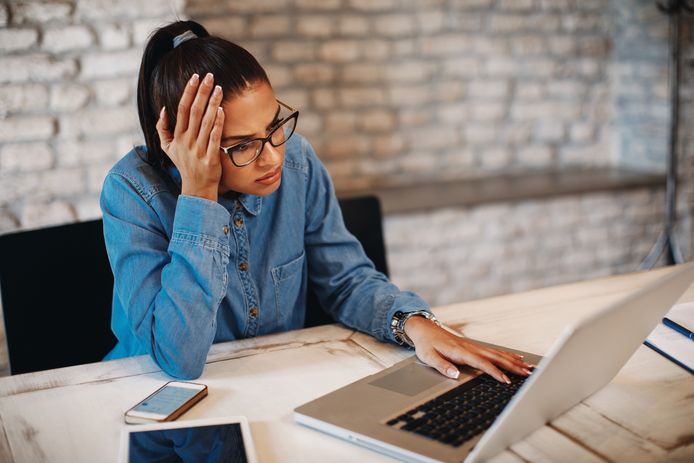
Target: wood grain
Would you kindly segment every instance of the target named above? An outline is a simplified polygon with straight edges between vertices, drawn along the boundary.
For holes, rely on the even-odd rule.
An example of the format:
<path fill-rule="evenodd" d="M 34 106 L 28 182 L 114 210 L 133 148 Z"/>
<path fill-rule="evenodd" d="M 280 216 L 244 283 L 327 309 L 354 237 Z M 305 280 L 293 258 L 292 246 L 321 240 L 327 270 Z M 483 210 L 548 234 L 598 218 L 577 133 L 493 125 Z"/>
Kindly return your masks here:
<path fill-rule="evenodd" d="M 184 415 L 181 420 L 229 415 L 244 415 L 249 418 L 261 462 L 390 461 L 386 457 L 295 424 L 291 413 L 294 407 L 411 356 L 413 352 L 337 325 L 326 326 L 213 345 L 201 381 L 209 386 L 209 396 Z M 495 462 L 694 461 L 694 382 L 692 375 L 642 345 L 609 385 L 496 457 Z M 0 461 L 37 462 L 115 461 L 125 410 L 169 379 L 148 357 L 143 356 L 10 377 L 0 379 Z M 434 308 L 434 312 L 448 326 L 471 337 L 543 355 L 567 325 L 648 284 L 672 269 L 656 270 Z M 693 287 L 679 301 L 694 301 Z"/>

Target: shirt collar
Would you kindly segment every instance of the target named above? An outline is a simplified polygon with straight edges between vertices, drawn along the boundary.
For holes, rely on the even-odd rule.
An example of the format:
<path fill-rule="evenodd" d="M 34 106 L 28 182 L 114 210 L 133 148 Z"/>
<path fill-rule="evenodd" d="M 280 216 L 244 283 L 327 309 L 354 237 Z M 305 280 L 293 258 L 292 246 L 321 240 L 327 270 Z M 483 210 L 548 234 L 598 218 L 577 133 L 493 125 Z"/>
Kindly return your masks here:
<path fill-rule="evenodd" d="M 234 198 L 235 201 L 238 201 L 247 212 L 256 217 L 261 211 L 262 205 L 262 197 L 248 194 L 241 194 Z M 232 197 L 228 193 L 219 197 L 221 198 Z"/>
<path fill-rule="evenodd" d="M 262 204 L 262 197 L 248 194 L 240 194 L 233 192 L 229 192 L 219 196 L 219 203 L 232 210 L 237 200 L 247 212 L 256 217 L 261 212 Z M 180 173 L 174 165 L 170 165 L 168 168 L 168 173 L 180 188 L 181 184 L 181 178 Z"/>

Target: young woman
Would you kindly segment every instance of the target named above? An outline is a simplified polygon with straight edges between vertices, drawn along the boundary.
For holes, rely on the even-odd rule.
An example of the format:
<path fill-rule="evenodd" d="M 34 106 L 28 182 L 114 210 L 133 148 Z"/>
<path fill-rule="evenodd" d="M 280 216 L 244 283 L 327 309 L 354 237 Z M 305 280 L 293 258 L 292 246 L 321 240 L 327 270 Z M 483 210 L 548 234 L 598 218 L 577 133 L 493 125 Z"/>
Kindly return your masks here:
<path fill-rule="evenodd" d="M 119 341 L 107 359 L 148 353 L 164 371 L 174 377 L 190 379 L 201 375 L 211 344 L 303 327 L 307 285 L 312 284 L 321 304 L 337 321 L 386 341 L 411 345 L 421 360 L 449 377 L 458 377 L 457 363 L 480 368 L 500 381 L 509 381 L 501 369 L 527 375 L 529 366 L 514 354 L 486 348 L 440 328 L 425 302 L 413 293 L 401 291 L 375 269 L 356 240 L 345 228 L 330 177 L 308 142 L 294 131 L 299 112 L 277 98 L 263 68 L 245 49 L 220 38 L 210 36 L 202 26 L 192 21 L 178 21 L 156 31 L 146 45 L 138 81 L 138 111 L 147 146 L 136 147 L 114 166 L 105 180 L 101 197 L 107 250 L 115 278 L 112 327 Z"/>

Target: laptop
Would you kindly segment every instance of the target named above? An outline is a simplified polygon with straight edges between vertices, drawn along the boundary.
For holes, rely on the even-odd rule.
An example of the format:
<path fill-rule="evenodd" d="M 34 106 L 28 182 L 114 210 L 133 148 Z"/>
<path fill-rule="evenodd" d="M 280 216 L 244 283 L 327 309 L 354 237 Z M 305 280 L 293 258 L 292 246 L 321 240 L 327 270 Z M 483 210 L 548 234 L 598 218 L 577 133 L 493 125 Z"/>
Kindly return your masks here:
<path fill-rule="evenodd" d="M 415 462 L 475 462 L 488 460 L 608 384 L 657 324 L 694 280 L 694 264 L 686 264 L 679 267 L 640 290 L 568 327 L 544 357 L 490 344 L 484 344 L 524 355 L 527 362 L 538 366 L 528 378 L 511 375 L 512 384 L 499 383 L 489 376 L 469 367 L 462 367 L 460 376 L 456 381 L 445 377 L 412 356 L 374 375 L 369 376 L 294 409 L 295 420 L 299 423 L 401 460 Z"/>

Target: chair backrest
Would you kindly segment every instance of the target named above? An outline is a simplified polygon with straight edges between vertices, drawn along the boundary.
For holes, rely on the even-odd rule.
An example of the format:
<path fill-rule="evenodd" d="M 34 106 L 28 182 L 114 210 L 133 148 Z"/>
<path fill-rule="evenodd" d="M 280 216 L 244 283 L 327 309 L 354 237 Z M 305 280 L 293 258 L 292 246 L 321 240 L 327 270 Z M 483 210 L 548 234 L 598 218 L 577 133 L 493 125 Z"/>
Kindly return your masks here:
<path fill-rule="evenodd" d="M 379 199 L 373 195 L 361 197 L 340 199 L 339 202 L 345 224 L 347 228 L 360 242 L 366 254 L 372 261 L 376 269 L 388 276 L 388 272 L 382 224 L 382 215 Z M 333 319 L 322 309 L 314 292 L 309 284 L 306 308 L 305 328 L 330 323 L 335 323 Z"/>
<path fill-rule="evenodd" d="M 113 281 L 104 242 L 102 220 L 92 221 L 8 234 L 0 236 L 0 288 L 11 374 L 17 374 L 100 361 L 115 345 L 116 339 L 110 328 Z M 346 227 L 358 239 L 378 270 L 388 275 L 383 234 L 380 204 L 376 196 L 339 200 Z M 313 291 L 309 288 L 305 327 L 335 322 L 322 310 Z"/>
<path fill-rule="evenodd" d="M 110 328 L 113 280 L 104 244 L 102 220 L 92 221 L 8 234 L 0 236 L 0 287 L 11 374 L 17 374 L 100 361 L 117 342 Z"/>

